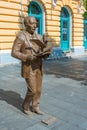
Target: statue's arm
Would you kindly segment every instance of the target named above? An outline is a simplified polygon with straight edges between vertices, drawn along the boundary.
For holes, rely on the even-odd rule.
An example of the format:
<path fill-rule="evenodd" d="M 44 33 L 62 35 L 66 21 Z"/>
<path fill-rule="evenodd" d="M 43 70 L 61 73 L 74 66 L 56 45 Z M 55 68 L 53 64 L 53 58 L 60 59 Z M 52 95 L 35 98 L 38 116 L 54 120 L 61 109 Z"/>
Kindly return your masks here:
<path fill-rule="evenodd" d="M 21 51 L 23 43 L 24 42 L 23 39 L 18 38 L 20 37 L 16 37 L 16 39 L 14 41 L 11 54 L 12 56 L 20 60 L 25 62 L 27 59 L 27 55 L 25 54 Z"/>

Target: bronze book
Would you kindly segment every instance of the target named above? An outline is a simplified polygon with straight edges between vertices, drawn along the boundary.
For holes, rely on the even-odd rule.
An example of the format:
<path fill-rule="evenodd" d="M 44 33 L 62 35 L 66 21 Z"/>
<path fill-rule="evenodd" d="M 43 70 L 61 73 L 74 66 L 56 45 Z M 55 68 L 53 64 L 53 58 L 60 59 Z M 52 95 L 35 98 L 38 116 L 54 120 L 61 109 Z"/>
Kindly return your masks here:
<path fill-rule="evenodd" d="M 43 50 L 35 55 L 38 57 L 42 57 L 46 55 L 50 55 L 52 50 L 52 46 L 46 46 L 45 43 L 38 39 L 30 39 L 30 41 L 33 45 L 38 47 L 38 44 L 42 49 Z"/>
<path fill-rule="evenodd" d="M 50 47 L 46 47 L 48 48 L 45 48 L 39 53 L 36 55 L 39 57 L 47 55 L 50 55 L 52 50 Z"/>
<path fill-rule="evenodd" d="M 38 39 L 30 39 L 30 41 L 32 44 L 36 44 L 40 46 L 42 48 L 43 48 L 47 45 L 43 44 L 45 43 Z"/>

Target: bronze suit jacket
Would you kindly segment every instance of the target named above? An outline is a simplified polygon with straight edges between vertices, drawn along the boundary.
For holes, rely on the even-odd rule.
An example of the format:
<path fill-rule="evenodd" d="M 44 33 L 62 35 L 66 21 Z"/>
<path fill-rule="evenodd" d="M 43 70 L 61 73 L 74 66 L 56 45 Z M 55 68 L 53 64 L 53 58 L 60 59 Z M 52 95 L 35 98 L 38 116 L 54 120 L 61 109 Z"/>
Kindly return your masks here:
<path fill-rule="evenodd" d="M 27 78 L 29 77 L 29 72 L 31 67 L 33 71 L 34 70 L 38 68 L 41 69 L 42 69 L 42 58 L 38 57 L 40 58 L 37 57 L 34 61 L 33 59 L 32 62 L 27 61 L 27 56 L 30 55 L 30 56 L 34 54 L 34 53 L 31 49 L 31 45 L 34 50 L 35 48 L 34 44 L 33 47 L 32 44 L 30 41 L 31 37 L 32 38 L 31 36 L 32 35 L 27 32 L 22 32 L 24 33 L 20 33 L 17 37 L 16 35 L 16 39 L 14 41 L 13 48 L 12 46 L 12 51 L 11 55 L 16 58 L 22 61 L 21 73 L 22 77 Z M 42 37 L 39 35 L 35 33 L 33 34 L 33 38 L 36 38 L 42 40 Z M 40 47 L 38 46 L 36 49 L 36 51 L 38 51 Z"/>

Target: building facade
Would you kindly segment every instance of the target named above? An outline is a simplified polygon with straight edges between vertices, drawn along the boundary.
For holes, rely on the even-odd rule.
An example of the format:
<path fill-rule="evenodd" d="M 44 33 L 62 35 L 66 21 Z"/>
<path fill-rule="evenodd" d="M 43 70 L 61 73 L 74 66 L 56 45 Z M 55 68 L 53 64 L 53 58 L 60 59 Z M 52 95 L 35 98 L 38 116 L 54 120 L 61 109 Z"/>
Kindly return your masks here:
<path fill-rule="evenodd" d="M 38 23 L 38 28 L 37 26 L 36 32 L 37 32 L 42 35 L 44 33 L 48 34 L 47 35 L 47 39 L 49 43 L 50 44 L 54 44 L 54 46 L 57 46 L 61 48 L 64 52 L 68 52 L 72 55 L 80 55 L 84 54 L 86 49 L 87 49 L 87 19 L 85 19 L 83 18 L 83 14 L 85 11 L 84 7 L 82 5 L 80 9 L 80 0 L 0 0 L 0 64 L 15 62 L 17 61 L 13 58 L 10 55 L 13 42 L 17 33 L 24 28 L 23 23 L 23 16 L 33 16 L 37 19 Z"/>

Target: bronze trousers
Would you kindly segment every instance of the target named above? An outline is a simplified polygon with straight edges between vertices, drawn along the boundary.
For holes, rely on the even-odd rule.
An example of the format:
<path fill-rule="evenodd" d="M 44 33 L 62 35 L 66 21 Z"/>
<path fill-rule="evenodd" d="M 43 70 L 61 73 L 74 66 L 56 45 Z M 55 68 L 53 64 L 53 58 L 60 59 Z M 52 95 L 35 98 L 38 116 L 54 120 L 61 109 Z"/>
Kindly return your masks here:
<path fill-rule="evenodd" d="M 42 80 L 43 74 L 42 69 L 36 68 L 38 69 L 32 70 L 31 70 L 29 74 L 29 78 L 25 79 L 27 84 L 27 91 L 23 105 L 23 106 L 25 110 L 30 110 L 30 108 L 29 107 L 31 106 L 33 110 L 34 108 L 34 110 L 39 108 L 40 100 L 41 91 L 42 87 Z"/>

